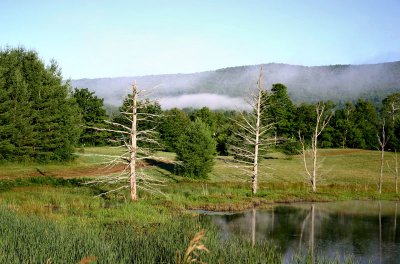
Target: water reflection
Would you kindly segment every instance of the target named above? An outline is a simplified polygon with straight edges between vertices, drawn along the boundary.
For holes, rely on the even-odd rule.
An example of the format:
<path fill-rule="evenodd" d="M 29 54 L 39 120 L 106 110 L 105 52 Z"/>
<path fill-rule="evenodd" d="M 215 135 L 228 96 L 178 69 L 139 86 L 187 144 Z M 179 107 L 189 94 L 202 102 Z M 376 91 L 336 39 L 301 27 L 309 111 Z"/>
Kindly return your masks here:
<path fill-rule="evenodd" d="M 223 239 L 234 235 L 250 241 L 254 245 L 261 240 L 267 240 L 278 247 L 284 256 L 284 260 L 288 263 L 297 252 L 307 252 L 314 259 L 317 255 L 332 258 L 352 255 L 362 263 L 396 263 L 400 258 L 399 232 L 397 228 L 397 214 L 398 206 L 397 202 L 377 201 L 350 201 L 344 202 L 306 204 L 280 205 L 267 209 L 259 210 L 253 209 L 247 212 L 227 215 L 215 215 L 209 216 L 220 229 Z"/>

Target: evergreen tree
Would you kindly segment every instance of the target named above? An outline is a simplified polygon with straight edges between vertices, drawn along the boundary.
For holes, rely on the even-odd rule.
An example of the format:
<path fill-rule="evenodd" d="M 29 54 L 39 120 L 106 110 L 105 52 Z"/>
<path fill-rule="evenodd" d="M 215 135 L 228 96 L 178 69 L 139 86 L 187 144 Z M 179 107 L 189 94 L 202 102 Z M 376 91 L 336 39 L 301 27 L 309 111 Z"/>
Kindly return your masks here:
<path fill-rule="evenodd" d="M 180 135 L 185 133 L 186 129 L 189 127 L 191 122 L 187 114 L 181 110 L 176 108 L 175 108 L 165 111 L 162 119 L 160 123 L 160 136 L 163 143 L 167 151 L 176 152 L 176 146 L 178 139 Z"/>
<path fill-rule="evenodd" d="M 214 112 L 213 112 L 207 107 L 203 107 L 202 109 L 196 110 L 190 115 L 190 119 L 193 121 L 195 121 L 197 119 L 201 120 L 204 123 L 208 126 L 210 131 L 213 136 L 216 131 L 217 127 L 217 118 Z"/>
<path fill-rule="evenodd" d="M 43 161 L 72 159 L 74 148 L 80 133 L 80 117 L 77 105 L 74 99 L 70 96 L 68 83 L 63 84 L 60 70 L 54 60 L 47 68 L 39 58 L 36 52 L 18 48 L 14 49 L 8 48 L 0 52 L 0 147 L 1 151 L 0 159 L 7 160 L 26 160 L 31 159 Z"/>
<path fill-rule="evenodd" d="M 176 167 L 176 173 L 192 178 L 207 178 L 207 175 L 212 169 L 216 152 L 216 142 L 212 137 L 208 126 L 198 119 L 197 118 L 179 138 L 176 147 L 177 160 L 179 163 Z"/>
<path fill-rule="evenodd" d="M 216 148 L 219 155 L 224 156 L 228 155 L 228 142 L 229 138 L 232 134 L 232 123 L 230 119 L 229 121 L 229 117 L 232 116 L 232 112 L 215 112 L 216 122 L 216 129 L 213 135 L 213 137 L 216 141 L 217 145 Z"/>
<path fill-rule="evenodd" d="M 350 140 L 350 146 L 354 148 L 375 149 L 378 145 L 377 139 L 377 135 L 379 132 L 379 121 L 378 117 L 377 112 L 374 106 L 371 102 L 359 99 L 356 104 L 352 122 L 354 126 Z"/>
<path fill-rule="evenodd" d="M 104 120 L 109 119 L 104 108 L 103 100 L 94 95 L 94 92 L 90 92 L 86 87 L 81 89 L 75 88 L 73 95 L 76 101 L 79 106 L 85 127 L 80 137 L 79 142 L 80 144 L 93 146 L 98 145 L 105 145 L 110 134 L 106 131 L 102 131 L 94 130 L 93 127 L 104 128 L 105 126 Z"/>
<path fill-rule="evenodd" d="M 199 119 L 208 126 L 213 138 L 216 140 L 217 146 L 217 151 L 219 155 L 228 155 L 228 138 L 230 134 L 229 130 L 231 124 L 225 114 L 229 116 L 231 114 L 228 112 L 224 113 L 213 111 L 211 111 L 208 107 L 204 107 L 200 109 L 193 111 L 190 116 L 191 120 Z"/>
<path fill-rule="evenodd" d="M 316 117 L 315 106 L 312 104 L 306 103 L 302 103 L 301 105 L 297 107 L 296 112 L 295 125 L 296 123 L 296 130 L 302 134 L 300 135 L 303 135 L 305 139 L 311 138 L 313 131 L 315 121 Z"/>
<path fill-rule="evenodd" d="M 294 124 L 295 112 L 295 107 L 293 103 L 289 97 L 286 86 L 282 84 L 278 83 L 277 84 L 273 84 L 271 89 L 272 95 L 268 96 L 268 100 L 267 105 L 269 105 L 265 112 L 265 116 L 270 119 L 270 123 L 274 124 L 274 128 L 271 132 L 276 134 L 279 137 L 289 138 L 296 137 L 296 133 Z"/>

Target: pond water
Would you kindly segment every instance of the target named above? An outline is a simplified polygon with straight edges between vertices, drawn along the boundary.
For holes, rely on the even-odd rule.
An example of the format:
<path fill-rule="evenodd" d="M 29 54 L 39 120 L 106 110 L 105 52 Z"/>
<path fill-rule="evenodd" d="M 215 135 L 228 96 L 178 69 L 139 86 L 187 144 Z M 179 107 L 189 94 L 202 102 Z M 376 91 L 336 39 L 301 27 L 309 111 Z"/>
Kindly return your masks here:
<path fill-rule="evenodd" d="M 210 218 L 220 231 L 223 239 L 235 235 L 242 239 L 246 239 L 254 243 L 262 240 L 266 240 L 277 246 L 279 251 L 283 254 L 285 264 L 289 262 L 297 252 L 307 252 L 312 255 L 330 258 L 343 258 L 350 255 L 357 261 L 363 263 L 400 263 L 400 228 L 396 214 L 400 214 L 400 202 L 380 201 L 347 201 L 343 202 L 315 203 L 302 203 L 286 205 L 275 205 L 268 209 L 256 209 L 239 213 L 213 213 L 201 212 Z"/>

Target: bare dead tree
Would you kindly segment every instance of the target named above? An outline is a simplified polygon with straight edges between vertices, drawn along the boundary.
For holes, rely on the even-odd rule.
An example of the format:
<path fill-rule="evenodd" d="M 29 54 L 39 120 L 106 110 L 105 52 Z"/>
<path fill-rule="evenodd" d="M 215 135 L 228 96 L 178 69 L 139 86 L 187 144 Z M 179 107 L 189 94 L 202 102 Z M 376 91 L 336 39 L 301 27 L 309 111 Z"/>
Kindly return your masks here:
<path fill-rule="evenodd" d="M 273 128 L 273 124 L 268 122 L 266 118 L 261 119 L 265 116 L 267 106 L 266 103 L 270 95 L 271 94 L 264 89 L 263 69 L 261 67 L 255 91 L 250 92 L 247 101 L 251 109 L 248 113 L 241 111 L 239 120 L 233 120 L 238 128 L 234 133 L 237 140 L 230 146 L 230 152 L 233 153 L 235 160 L 240 166 L 235 166 L 241 169 L 246 174 L 251 174 L 252 184 L 252 193 L 256 194 L 258 187 L 259 160 L 261 156 L 260 153 L 267 150 L 268 146 L 273 143 L 274 139 L 267 136 L 267 132 Z"/>
<path fill-rule="evenodd" d="M 306 174 L 311 183 L 313 192 L 316 192 L 316 180 L 318 171 L 318 138 L 324 129 L 325 129 L 334 113 L 333 111 L 327 112 L 326 109 L 326 105 L 322 102 L 318 102 L 316 105 L 316 122 L 314 130 L 311 139 L 311 153 L 312 165 L 311 167 L 312 171 L 310 171 L 307 161 L 307 152 L 305 146 L 304 136 L 301 135 L 299 130 L 299 139 L 302 146 L 302 154 L 303 162 Z"/>
<path fill-rule="evenodd" d="M 382 124 L 382 129 L 381 136 L 377 135 L 378 140 L 380 147 L 381 153 L 381 157 L 380 174 L 378 184 L 378 191 L 380 195 L 382 192 L 382 185 L 383 175 L 384 161 L 385 147 L 389 140 L 389 138 L 386 138 L 385 129 L 385 121 L 383 121 Z"/>
<path fill-rule="evenodd" d="M 156 186 L 162 185 L 163 181 L 154 178 L 146 174 L 142 170 L 138 168 L 138 162 L 145 159 L 154 158 L 154 149 L 160 146 L 157 140 L 155 127 L 144 129 L 140 129 L 139 124 L 142 122 L 155 123 L 157 118 L 161 115 L 139 111 L 153 103 L 149 100 L 139 101 L 139 96 L 145 93 L 137 88 L 136 81 L 134 81 L 132 92 L 132 96 L 127 98 L 127 109 L 121 112 L 122 122 L 105 121 L 113 128 L 93 128 L 93 129 L 111 132 L 119 136 L 112 141 L 117 143 L 119 147 L 125 149 L 121 155 L 102 155 L 107 161 L 107 167 L 113 167 L 120 164 L 124 164 L 124 168 L 122 172 L 114 176 L 103 176 L 89 182 L 89 184 L 115 184 L 120 186 L 108 192 L 113 192 L 128 188 L 130 189 L 130 200 L 135 202 L 138 198 L 138 188 L 151 192 L 159 192 Z"/>
<path fill-rule="evenodd" d="M 395 120 L 396 112 L 400 110 L 400 107 L 397 107 L 395 104 L 395 102 L 391 102 L 390 107 L 391 105 L 391 107 L 390 111 L 387 112 L 391 115 L 393 124 L 394 124 Z"/>

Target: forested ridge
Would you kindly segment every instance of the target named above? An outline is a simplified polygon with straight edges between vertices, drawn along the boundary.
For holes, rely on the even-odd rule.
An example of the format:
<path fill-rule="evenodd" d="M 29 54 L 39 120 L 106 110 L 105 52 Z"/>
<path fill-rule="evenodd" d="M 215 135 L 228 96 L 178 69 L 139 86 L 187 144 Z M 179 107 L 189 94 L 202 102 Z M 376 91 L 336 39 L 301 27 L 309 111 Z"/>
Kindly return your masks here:
<path fill-rule="evenodd" d="M 258 69 L 262 66 L 264 70 L 265 83 L 268 88 L 274 83 L 282 83 L 286 85 L 290 98 L 297 104 L 304 102 L 315 102 L 321 100 L 331 100 L 337 104 L 343 105 L 348 101 L 355 101 L 359 98 L 371 101 L 376 105 L 380 105 L 381 101 L 388 95 L 400 90 L 400 62 L 390 62 L 386 63 L 359 65 L 340 65 L 318 66 L 313 67 L 271 63 L 267 64 L 226 68 L 213 71 L 185 74 L 173 74 L 127 77 L 103 78 L 71 80 L 71 84 L 75 87 L 85 87 L 94 92 L 110 104 L 119 105 L 127 92 L 126 88 L 136 80 L 144 87 L 152 88 L 157 87 L 157 97 L 172 97 L 187 94 L 198 94 L 205 93 L 223 95 L 230 97 L 245 97 L 244 91 L 253 85 L 258 73 Z"/>
<path fill-rule="evenodd" d="M 35 51 L 28 51 L 22 48 L 8 48 L 0 52 L 0 160 L 36 160 L 40 161 L 67 160 L 73 158 L 76 147 L 106 145 L 111 145 L 116 135 L 105 130 L 108 126 L 104 121 L 124 123 L 123 118 L 117 113 L 108 116 L 104 108 L 104 100 L 85 87 L 78 87 L 73 90 L 69 82 L 63 83 L 61 73 L 55 61 L 46 67 Z M 318 147 L 329 148 L 347 148 L 378 149 L 378 139 L 383 127 L 389 139 L 386 150 L 400 150 L 400 93 L 396 92 L 386 96 L 380 103 L 381 107 L 377 108 L 374 101 L 361 98 L 336 103 L 332 100 L 324 102 L 326 109 L 335 113 L 320 138 Z M 234 110 L 213 111 L 206 107 L 199 109 L 178 109 L 162 110 L 158 103 L 145 102 L 140 111 L 159 116 L 155 125 L 161 144 L 160 149 L 184 155 L 187 148 L 191 148 L 193 156 L 201 156 L 199 147 L 190 144 L 192 137 L 200 138 L 204 137 L 207 142 L 208 156 L 218 155 L 229 155 L 229 146 L 234 141 L 235 121 L 241 113 Z M 267 122 L 273 126 L 266 136 L 276 139 L 270 149 L 277 149 L 289 154 L 298 154 L 299 146 L 299 131 L 307 140 L 311 136 L 316 117 L 315 104 L 307 102 L 295 103 L 286 84 L 277 83 L 271 84 L 269 80 L 265 84 L 266 92 L 271 93 L 264 101 L 268 108 L 262 118 L 262 122 Z M 138 120 L 138 127 L 148 129 L 150 124 Z M 233 76 L 238 69 L 224 69 L 225 74 Z M 126 97 L 124 105 L 119 108 L 121 112 L 127 111 Z M 343 66 L 335 66 L 336 71 L 343 71 Z M 389 67 L 397 67 L 399 63 L 394 63 Z M 268 79 L 268 67 L 264 76 Z"/>

